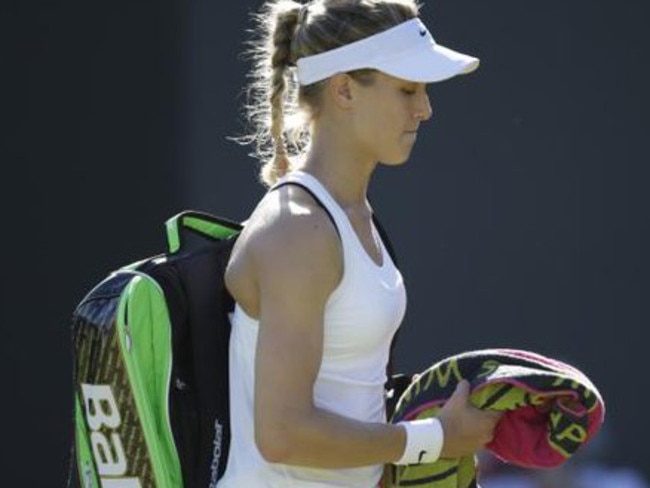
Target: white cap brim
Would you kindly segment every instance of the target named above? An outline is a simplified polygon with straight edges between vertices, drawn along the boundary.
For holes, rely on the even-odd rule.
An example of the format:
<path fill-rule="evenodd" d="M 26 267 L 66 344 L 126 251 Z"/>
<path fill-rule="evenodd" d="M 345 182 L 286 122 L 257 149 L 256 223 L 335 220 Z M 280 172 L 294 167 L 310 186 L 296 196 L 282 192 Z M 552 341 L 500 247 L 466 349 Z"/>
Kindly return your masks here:
<path fill-rule="evenodd" d="M 437 44 L 429 48 L 414 51 L 401 57 L 397 62 L 388 61 L 377 64 L 376 69 L 392 76 L 414 82 L 430 83 L 443 81 L 461 74 L 467 74 L 477 69 L 480 62 L 478 58 L 466 55 Z"/>
<path fill-rule="evenodd" d="M 426 27 L 419 18 L 414 18 L 395 27 L 355 42 L 315 55 L 299 59 L 297 63 L 298 80 L 301 85 L 308 85 L 325 79 L 336 74 L 361 69 L 375 69 L 390 75 L 410 81 L 427 83 L 443 81 L 452 77 L 473 71 L 479 66 L 479 59 L 450 49 L 436 43 Z"/>

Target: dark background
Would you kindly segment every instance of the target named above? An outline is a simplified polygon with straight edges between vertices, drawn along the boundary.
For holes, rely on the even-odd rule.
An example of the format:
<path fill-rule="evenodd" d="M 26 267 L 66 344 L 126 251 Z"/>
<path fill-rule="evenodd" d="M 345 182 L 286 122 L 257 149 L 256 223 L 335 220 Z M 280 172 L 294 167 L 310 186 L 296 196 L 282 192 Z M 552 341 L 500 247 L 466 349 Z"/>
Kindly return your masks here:
<path fill-rule="evenodd" d="M 399 252 L 409 291 L 409 309 L 396 360 L 399 369 L 415 371 L 451 353 L 493 345 L 530 349 L 570 362 L 589 374 L 608 403 L 603 461 L 612 466 L 631 467 L 650 475 L 648 454 L 650 384 L 647 373 L 649 199 L 646 187 L 650 172 L 646 147 L 649 136 L 648 3 L 637 0 L 549 0 L 544 2 L 513 0 L 437 0 L 427 3 L 421 14 L 438 41 L 482 58 L 481 70 L 470 76 L 430 87 L 434 116 L 424 129 L 409 164 L 399 169 L 380 169 L 372 185 L 373 201 Z M 250 24 L 248 14 L 259 1 L 57 1 L 4 2 L 0 16 L 3 129 L 1 195 L 3 216 L 0 327 L 2 386 L 1 486 L 64 487 L 72 407 L 69 317 L 77 301 L 112 268 L 157 252 L 164 246 L 162 222 L 174 212 L 192 207 L 243 220 L 264 190 L 256 182 L 256 165 L 246 149 L 226 140 L 242 131 L 240 108 L 247 64 L 240 54 Z"/>

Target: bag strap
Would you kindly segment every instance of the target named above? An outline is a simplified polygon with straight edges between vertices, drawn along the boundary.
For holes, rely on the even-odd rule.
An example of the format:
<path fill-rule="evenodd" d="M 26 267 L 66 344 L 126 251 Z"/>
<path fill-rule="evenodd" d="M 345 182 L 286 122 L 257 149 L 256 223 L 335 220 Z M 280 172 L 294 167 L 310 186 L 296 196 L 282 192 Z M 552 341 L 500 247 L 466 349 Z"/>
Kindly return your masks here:
<path fill-rule="evenodd" d="M 171 253 L 178 253 L 184 246 L 184 233 L 188 231 L 198 236 L 209 240 L 216 241 L 226 239 L 238 233 L 243 229 L 243 225 L 239 223 L 203 212 L 190 210 L 179 213 L 168 219 L 165 223 L 167 238 L 168 251 Z"/>
<path fill-rule="evenodd" d="M 291 185 L 298 186 L 308 193 L 321 208 L 326 212 L 340 236 L 340 232 L 332 215 L 329 210 L 312 190 L 305 185 L 295 181 L 288 181 L 279 184 L 273 187 L 272 190 L 280 188 L 284 186 Z M 398 267 L 397 257 L 387 232 L 373 211 L 372 216 L 373 222 L 381 238 L 388 253 L 396 266 Z"/>
<path fill-rule="evenodd" d="M 372 216 L 373 222 L 382 240 L 387 251 L 396 267 L 399 268 L 396 252 L 395 251 L 387 232 L 379 220 L 373 212 Z"/>
<path fill-rule="evenodd" d="M 335 228 L 340 239 L 340 233 L 338 227 L 334 218 L 330 211 L 324 204 L 320 199 L 310 188 L 303 184 L 295 181 L 285 181 L 273 187 L 270 191 L 276 190 L 282 187 L 291 185 L 299 187 L 310 195 L 320 208 L 321 208 L 325 211 Z"/>

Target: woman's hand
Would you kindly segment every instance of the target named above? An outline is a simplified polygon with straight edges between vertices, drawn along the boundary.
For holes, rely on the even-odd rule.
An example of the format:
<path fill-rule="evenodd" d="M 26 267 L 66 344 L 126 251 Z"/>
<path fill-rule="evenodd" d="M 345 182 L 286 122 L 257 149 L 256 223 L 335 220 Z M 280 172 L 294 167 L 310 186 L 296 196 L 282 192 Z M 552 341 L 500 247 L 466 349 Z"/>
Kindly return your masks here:
<path fill-rule="evenodd" d="M 469 403 L 470 385 L 466 380 L 462 380 L 452 395 L 440 411 L 437 417 L 441 422 L 444 433 L 444 442 L 440 458 L 457 458 L 474 454 L 492 440 L 494 429 L 503 414 L 498 412 L 480 410 Z"/>

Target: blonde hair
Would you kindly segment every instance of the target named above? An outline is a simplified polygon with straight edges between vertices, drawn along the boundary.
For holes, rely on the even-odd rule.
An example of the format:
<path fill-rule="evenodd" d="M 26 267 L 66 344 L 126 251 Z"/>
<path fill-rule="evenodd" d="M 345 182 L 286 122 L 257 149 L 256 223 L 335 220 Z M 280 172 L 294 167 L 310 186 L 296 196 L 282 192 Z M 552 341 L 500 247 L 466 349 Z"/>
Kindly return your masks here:
<path fill-rule="evenodd" d="M 418 16 L 419 4 L 414 0 L 315 0 L 303 5 L 292 0 L 268 0 L 254 17 L 257 37 L 250 42 L 250 49 L 247 53 L 252 61 L 245 114 L 251 127 L 250 134 L 236 139 L 241 142 L 254 144 L 255 150 L 254 155 L 261 163 L 260 180 L 269 187 L 292 168 L 292 160 L 303 155 L 309 143 L 309 122 L 318 111 L 320 95 L 326 80 L 305 86 L 298 86 L 294 68 L 298 58 L 317 54 L 365 38 Z M 368 70 L 361 70 L 349 74 L 359 79 L 367 79 Z"/>

